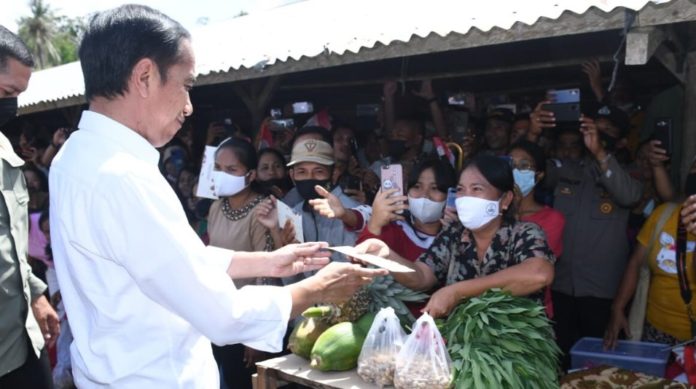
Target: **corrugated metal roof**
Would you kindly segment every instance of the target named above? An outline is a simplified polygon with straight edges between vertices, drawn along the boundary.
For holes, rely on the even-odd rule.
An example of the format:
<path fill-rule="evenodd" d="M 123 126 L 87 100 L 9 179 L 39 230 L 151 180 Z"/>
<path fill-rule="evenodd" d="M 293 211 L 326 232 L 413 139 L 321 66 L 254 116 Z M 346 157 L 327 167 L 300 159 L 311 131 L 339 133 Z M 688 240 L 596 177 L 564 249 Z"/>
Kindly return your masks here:
<path fill-rule="evenodd" d="M 383 0 L 309 0 L 290 5 L 202 27 L 191 32 L 197 61 L 197 71 L 200 76 L 244 68 L 267 67 L 277 63 L 315 57 L 322 54 L 342 55 L 348 52 L 354 53 L 380 45 L 387 46 L 395 42 L 408 42 L 414 37 L 425 37 L 433 33 L 443 36 L 455 33 L 464 35 L 472 29 L 488 31 L 494 28 L 509 29 L 517 23 L 532 25 L 542 18 L 557 19 L 566 11 L 581 15 L 593 6 L 607 13 L 619 7 L 640 11 L 648 2 L 663 3 L 671 0 L 538 0 L 530 1 L 508 0 L 431 0 L 427 1 Z M 33 73 L 28 90 L 19 97 L 20 107 L 78 97 L 85 91 L 80 66 L 77 62 Z"/>

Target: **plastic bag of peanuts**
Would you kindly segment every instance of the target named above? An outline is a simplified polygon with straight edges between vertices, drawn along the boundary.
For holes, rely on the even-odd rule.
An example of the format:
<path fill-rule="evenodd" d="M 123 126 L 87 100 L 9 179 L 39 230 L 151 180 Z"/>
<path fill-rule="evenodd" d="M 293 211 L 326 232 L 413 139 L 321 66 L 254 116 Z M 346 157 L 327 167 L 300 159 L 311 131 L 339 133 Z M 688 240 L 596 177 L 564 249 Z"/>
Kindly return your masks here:
<path fill-rule="evenodd" d="M 387 307 L 380 310 L 376 316 L 364 342 L 358 361 L 358 375 L 364 380 L 382 387 L 393 384 L 395 367 L 395 359 L 401 348 L 406 337 L 399 320 L 393 308 Z"/>
<path fill-rule="evenodd" d="M 396 389 L 448 389 L 451 384 L 451 362 L 443 339 L 432 317 L 425 312 L 414 324 L 412 333 L 408 337 L 396 359 L 394 383 Z"/>

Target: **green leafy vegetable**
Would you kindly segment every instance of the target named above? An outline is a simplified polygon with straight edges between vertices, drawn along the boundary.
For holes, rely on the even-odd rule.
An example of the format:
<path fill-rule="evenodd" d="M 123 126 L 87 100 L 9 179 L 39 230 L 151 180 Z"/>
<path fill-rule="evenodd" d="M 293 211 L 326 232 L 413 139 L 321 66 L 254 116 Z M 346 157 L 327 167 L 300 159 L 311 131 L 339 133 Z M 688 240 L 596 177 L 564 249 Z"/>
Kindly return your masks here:
<path fill-rule="evenodd" d="M 557 362 L 560 352 L 555 342 L 551 325 L 544 312 L 544 308 L 534 301 L 524 297 L 514 297 L 498 289 L 493 289 L 478 297 L 471 298 L 459 305 L 445 321 L 441 322 L 441 331 L 447 342 L 448 351 L 453 363 L 453 384 L 457 388 L 558 388 Z"/>

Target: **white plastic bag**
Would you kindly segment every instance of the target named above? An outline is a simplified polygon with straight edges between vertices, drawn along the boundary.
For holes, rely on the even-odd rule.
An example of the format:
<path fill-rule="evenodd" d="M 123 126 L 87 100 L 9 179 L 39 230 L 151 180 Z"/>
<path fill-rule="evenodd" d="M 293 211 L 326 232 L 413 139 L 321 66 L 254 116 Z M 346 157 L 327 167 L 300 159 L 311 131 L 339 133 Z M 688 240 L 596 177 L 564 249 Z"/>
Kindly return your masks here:
<path fill-rule="evenodd" d="M 451 361 L 441 335 L 434 321 L 430 315 L 424 313 L 414 324 L 412 333 L 408 337 L 405 343 L 397 357 L 394 384 L 397 389 L 446 389 L 450 387 L 451 377 Z"/>
<path fill-rule="evenodd" d="M 364 342 L 358 361 L 358 375 L 367 382 L 373 383 L 381 387 L 393 384 L 396 357 L 400 351 L 406 336 L 402 328 L 398 317 L 393 308 L 387 307 L 380 310 L 376 316 Z"/>

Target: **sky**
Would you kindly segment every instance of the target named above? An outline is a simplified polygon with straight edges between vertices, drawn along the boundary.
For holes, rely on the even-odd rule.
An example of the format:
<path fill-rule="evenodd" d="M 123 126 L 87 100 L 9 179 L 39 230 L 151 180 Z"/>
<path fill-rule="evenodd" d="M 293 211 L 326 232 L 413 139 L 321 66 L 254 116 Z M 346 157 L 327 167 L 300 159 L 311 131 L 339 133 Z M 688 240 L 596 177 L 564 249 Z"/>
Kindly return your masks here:
<path fill-rule="evenodd" d="M 186 28 L 190 30 L 207 18 L 208 23 L 229 19 L 237 15 L 242 11 L 250 13 L 281 6 L 298 0 L 133 0 L 129 1 L 117 0 L 44 0 L 57 14 L 71 17 L 84 16 L 97 11 L 113 8 L 122 4 L 135 3 L 147 5 L 157 9 L 183 24 Z M 30 15 L 29 0 L 0 0 L 0 24 L 15 32 L 17 31 L 17 20 L 22 17 Z"/>

